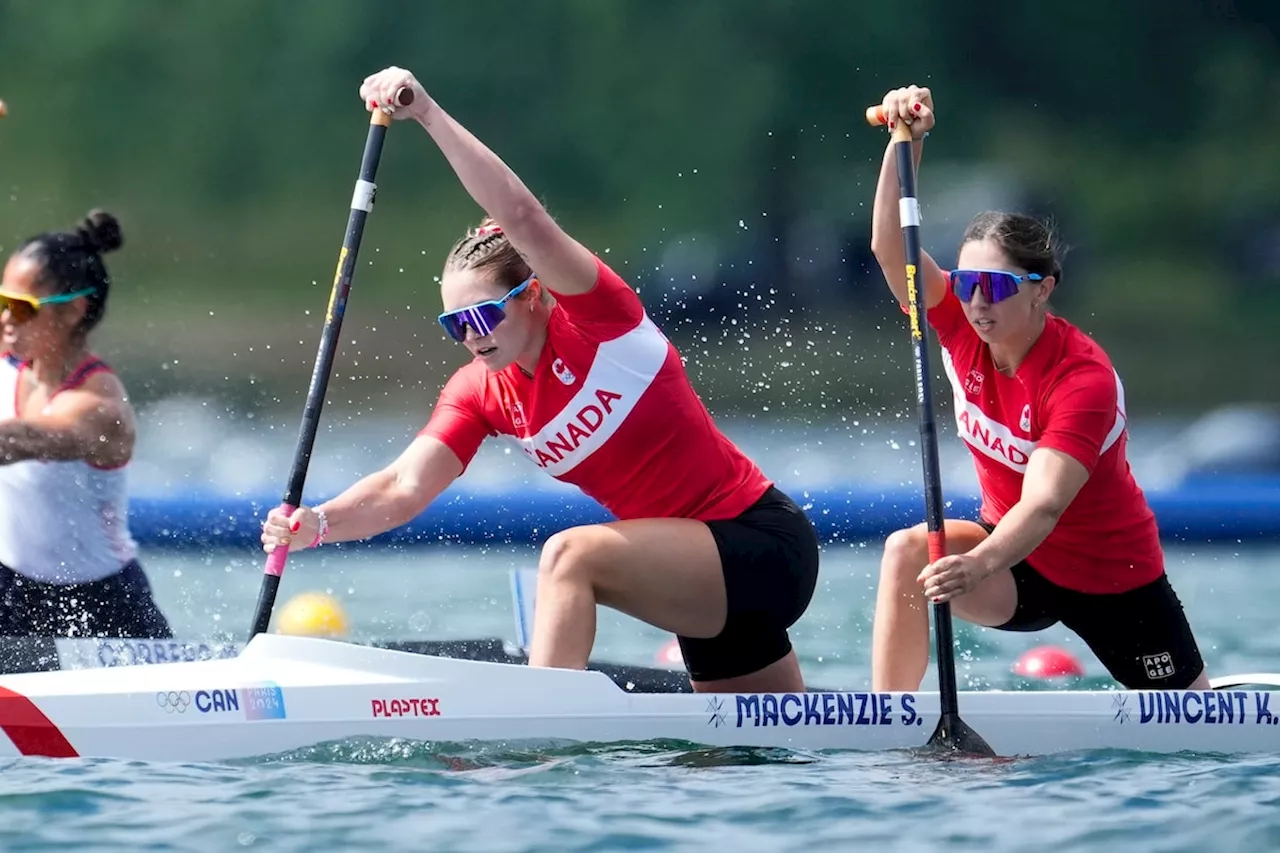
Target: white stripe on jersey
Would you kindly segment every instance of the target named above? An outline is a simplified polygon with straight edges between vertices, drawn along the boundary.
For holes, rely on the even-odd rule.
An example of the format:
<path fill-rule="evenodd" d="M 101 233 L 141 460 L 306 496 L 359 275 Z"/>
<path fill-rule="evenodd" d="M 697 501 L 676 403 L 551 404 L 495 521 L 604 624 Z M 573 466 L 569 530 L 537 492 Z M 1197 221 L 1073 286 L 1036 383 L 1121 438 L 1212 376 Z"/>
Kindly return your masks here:
<path fill-rule="evenodd" d="M 657 376 L 669 355 L 669 342 L 646 315 L 638 326 L 620 337 L 599 344 L 593 361 L 579 391 L 536 435 L 518 440 L 527 456 L 552 477 L 564 476 L 600 448 L 620 427 Z"/>
<path fill-rule="evenodd" d="M 974 403 L 968 400 L 948 350 L 942 347 L 941 352 L 944 369 L 953 391 L 954 411 L 958 435 L 973 449 L 1015 471 L 1024 474 L 1030 454 L 1037 448 L 1037 442 L 1015 435 L 1008 426 L 989 416 Z M 1117 401 L 1116 418 L 1098 453 L 1105 453 L 1118 441 L 1126 426 L 1124 391 L 1120 377 L 1114 370 L 1117 389 Z"/>

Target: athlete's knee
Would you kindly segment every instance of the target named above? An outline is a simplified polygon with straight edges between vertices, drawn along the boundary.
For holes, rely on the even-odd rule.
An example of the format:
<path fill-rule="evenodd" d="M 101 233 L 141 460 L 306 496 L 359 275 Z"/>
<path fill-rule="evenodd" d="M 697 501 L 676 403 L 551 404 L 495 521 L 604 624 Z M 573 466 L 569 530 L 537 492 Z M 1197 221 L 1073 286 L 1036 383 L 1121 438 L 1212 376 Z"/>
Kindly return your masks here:
<path fill-rule="evenodd" d="M 549 537 L 542 549 L 539 565 L 539 573 L 541 577 L 559 582 L 593 583 L 592 572 L 591 548 L 585 528 L 575 527 L 558 532 Z"/>
<path fill-rule="evenodd" d="M 881 567 L 882 579 L 887 580 L 891 579 L 899 581 L 906 579 L 913 581 L 928 562 L 928 543 L 926 530 L 921 524 L 917 526 L 898 530 L 890 534 L 885 541 Z"/>

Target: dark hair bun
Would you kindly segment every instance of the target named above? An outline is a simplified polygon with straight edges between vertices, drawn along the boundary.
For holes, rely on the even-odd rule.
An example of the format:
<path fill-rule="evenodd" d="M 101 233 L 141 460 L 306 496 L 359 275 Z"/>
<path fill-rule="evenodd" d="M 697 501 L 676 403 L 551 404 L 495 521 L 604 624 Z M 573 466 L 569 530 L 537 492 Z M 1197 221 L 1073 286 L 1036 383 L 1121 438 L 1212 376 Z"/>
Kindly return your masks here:
<path fill-rule="evenodd" d="M 103 210 L 95 209 L 89 213 L 76 230 L 87 247 L 101 254 L 117 250 L 123 245 L 123 236 L 120 224 L 113 215 Z"/>

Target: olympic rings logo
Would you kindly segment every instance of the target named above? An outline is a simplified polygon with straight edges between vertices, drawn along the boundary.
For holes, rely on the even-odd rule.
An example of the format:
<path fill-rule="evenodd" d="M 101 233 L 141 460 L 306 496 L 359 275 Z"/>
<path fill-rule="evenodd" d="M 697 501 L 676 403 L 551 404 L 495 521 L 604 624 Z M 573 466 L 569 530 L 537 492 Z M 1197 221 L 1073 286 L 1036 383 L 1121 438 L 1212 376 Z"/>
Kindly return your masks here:
<path fill-rule="evenodd" d="M 158 705 L 169 713 L 184 713 L 191 703 L 191 697 L 188 691 L 169 691 L 167 692 L 157 692 L 156 697 Z"/>

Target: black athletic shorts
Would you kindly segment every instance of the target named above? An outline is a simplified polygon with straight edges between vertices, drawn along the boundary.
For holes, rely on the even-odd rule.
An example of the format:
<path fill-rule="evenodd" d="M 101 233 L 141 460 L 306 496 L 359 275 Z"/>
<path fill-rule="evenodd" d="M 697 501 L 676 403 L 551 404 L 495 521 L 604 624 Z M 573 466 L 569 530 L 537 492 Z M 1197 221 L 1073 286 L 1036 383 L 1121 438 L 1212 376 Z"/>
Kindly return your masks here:
<path fill-rule="evenodd" d="M 1054 584 L 1024 561 L 1011 568 L 1017 591 L 1017 605 L 1012 618 L 997 630 L 1032 632 L 1042 630 L 1059 622 L 1080 637 L 1117 682 L 1130 689 L 1186 689 L 1204 669 L 1202 658 L 1181 604 L 1166 575 L 1143 586 L 1116 594 L 1083 593 Z M 991 533 L 995 527 L 984 521 L 977 522 Z"/>
<path fill-rule="evenodd" d="M 783 658 L 792 648 L 787 629 L 806 611 L 815 590 L 819 563 L 819 544 L 815 529 L 801 508 L 778 488 L 772 486 L 757 502 L 735 518 L 707 522 L 718 547 L 727 591 L 728 615 L 723 631 L 713 639 L 677 637 L 687 669 L 693 681 L 708 681 L 751 674 Z"/>
<path fill-rule="evenodd" d="M 139 563 L 135 560 L 128 563 L 117 573 L 96 581 L 80 584 L 53 584 L 32 580 L 0 564 L 0 635 L 15 636 L 142 638 L 168 639 L 173 636 L 168 622 L 154 601 L 149 582 Z"/>

